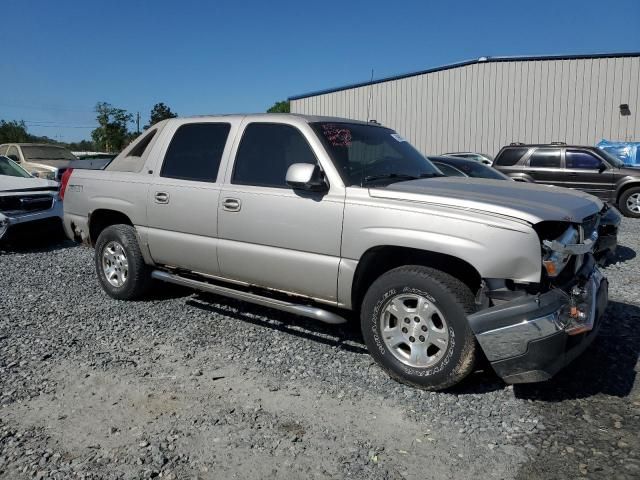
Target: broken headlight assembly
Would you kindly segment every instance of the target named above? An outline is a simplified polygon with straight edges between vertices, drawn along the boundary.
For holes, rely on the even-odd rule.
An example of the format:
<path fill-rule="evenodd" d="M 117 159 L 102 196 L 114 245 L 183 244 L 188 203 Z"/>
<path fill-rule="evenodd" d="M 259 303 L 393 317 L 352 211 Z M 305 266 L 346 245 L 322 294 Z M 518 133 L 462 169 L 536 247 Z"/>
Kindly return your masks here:
<path fill-rule="evenodd" d="M 559 275 L 569 262 L 572 257 L 578 255 L 583 255 L 592 252 L 598 237 L 597 230 L 594 229 L 589 238 L 581 240 L 581 231 L 576 227 L 571 225 L 559 236 L 552 240 L 542 240 L 543 254 L 542 263 L 549 278 L 555 278 Z"/>

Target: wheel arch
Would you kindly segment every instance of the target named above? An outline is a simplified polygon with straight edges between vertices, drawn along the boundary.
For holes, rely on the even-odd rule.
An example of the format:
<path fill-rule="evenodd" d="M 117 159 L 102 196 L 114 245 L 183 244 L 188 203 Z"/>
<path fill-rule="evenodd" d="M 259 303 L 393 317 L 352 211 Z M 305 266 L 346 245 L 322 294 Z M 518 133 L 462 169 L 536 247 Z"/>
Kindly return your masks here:
<path fill-rule="evenodd" d="M 366 292 L 374 281 L 383 274 L 395 268 L 406 265 L 420 265 L 435 268 L 449 274 L 463 282 L 475 293 L 480 287 L 482 279 L 481 275 L 476 268 L 466 261 L 454 256 L 437 252 L 406 247 L 386 245 L 371 248 L 363 254 L 358 262 L 353 278 L 351 289 L 351 304 L 353 309 L 358 309 Z"/>
<path fill-rule="evenodd" d="M 103 230 L 111 225 L 120 224 L 124 224 L 134 226 L 132 222 L 128 216 L 120 211 L 109 209 L 97 209 L 89 214 L 89 241 L 92 246 L 95 246 L 98 237 Z"/>
<path fill-rule="evenodd" d="M 628 190 L 632 188 L 640 187 L 640 181 L 633 179 L 635 180 L 630 180 L 618 186 L 616 194 L 616 205 L 619 205 L 620 200 L 623 194 Z"/>

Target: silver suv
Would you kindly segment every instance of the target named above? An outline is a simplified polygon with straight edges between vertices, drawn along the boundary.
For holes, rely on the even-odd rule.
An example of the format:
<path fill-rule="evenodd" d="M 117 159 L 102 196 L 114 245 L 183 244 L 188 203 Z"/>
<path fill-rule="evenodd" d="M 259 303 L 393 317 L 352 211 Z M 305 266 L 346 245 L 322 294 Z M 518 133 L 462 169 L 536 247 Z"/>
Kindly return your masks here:
<path fill-rule="evenodd" d="M 113 160 L 104 171 L 76 170 L 63 178 L 64 222 L 68 236 L 95 248 L 95 264 L 99 282 L 112 298 L 127 300 L 141 297 L 158 279 L 275 308 L 327 323 L 344 323 L 348 310 L 359 313 L 364 340 L 372 356 L 395 379 L 421 387 L 439 390 L 455 384 L 471 372 L 482 351 L 497 373 L 508 382 L 529 382 L 547 379 L 583 350 L 593 338 L 607 302 L 607 282 L 595 266 L 592 255 L 602 203 L 588 194 L 495 180 L 446 177 L 397 133 L 380 125 L 343 119 L 279 114 L 171 118 L 152 127 Z"/>

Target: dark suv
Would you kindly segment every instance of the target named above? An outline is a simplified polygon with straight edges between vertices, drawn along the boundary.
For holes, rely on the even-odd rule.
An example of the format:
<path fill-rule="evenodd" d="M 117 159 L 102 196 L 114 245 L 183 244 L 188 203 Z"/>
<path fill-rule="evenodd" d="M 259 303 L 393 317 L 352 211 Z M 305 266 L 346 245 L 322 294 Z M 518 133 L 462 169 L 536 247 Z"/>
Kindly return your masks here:
<path fill-rule="evenodd" d="M 513 144 L 503 147 L 494 160 L 493 167 L 517 181 L 541 183 L 581 190 L 617 206 L 625 216 L 640 218 L 640 168 L 625 166 L 622 161 L 608 153 L 595 147 L 569 145 L 557 143 L 539 145 Z"/>

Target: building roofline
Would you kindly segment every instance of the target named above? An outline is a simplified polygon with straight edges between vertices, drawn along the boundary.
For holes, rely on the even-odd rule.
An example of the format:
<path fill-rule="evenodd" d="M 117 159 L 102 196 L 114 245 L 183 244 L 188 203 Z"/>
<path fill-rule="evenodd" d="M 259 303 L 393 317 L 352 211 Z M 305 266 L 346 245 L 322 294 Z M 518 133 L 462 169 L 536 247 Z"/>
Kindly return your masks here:
<path fill-rule="evenodd" d="M 288 101 L 296 100 L 356 88 L 407 78 L 470 65 L 482 63 L 507 62 L 512 61 L 529 61 L 552 60 L 574 60 L 581 59 L 604 58 L 636 57 L 640 56 L 640 52 L 620 52 L 618 53 L 603 53 L 587 54 L 565 55 L 540 55 L 518 56 L 504 56 L 482 57 L 440 66 L 418 71 L 385 77 L 371 81 L 362 82 L 305 93 L 288 97 Z"/>

